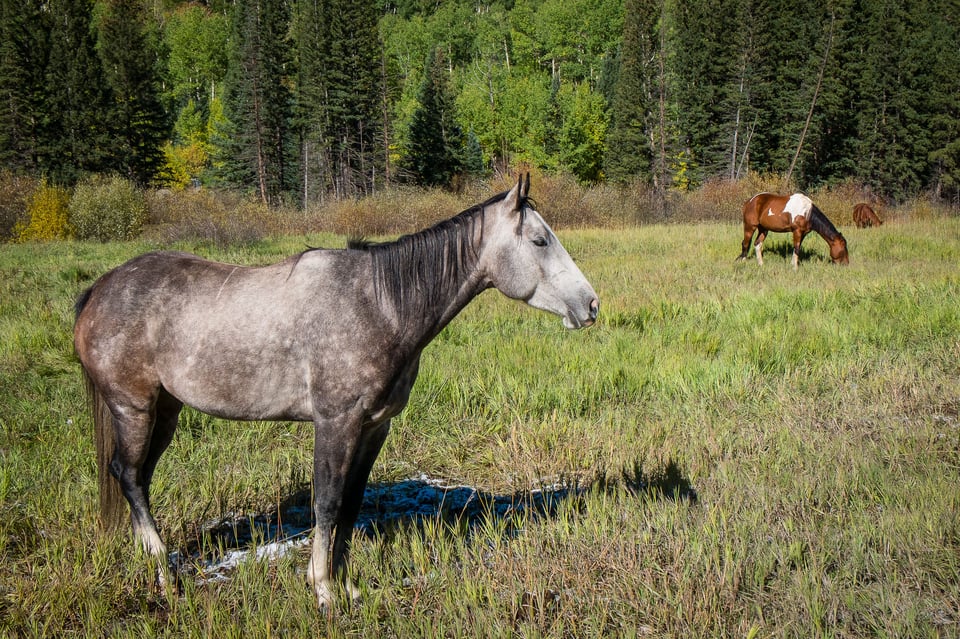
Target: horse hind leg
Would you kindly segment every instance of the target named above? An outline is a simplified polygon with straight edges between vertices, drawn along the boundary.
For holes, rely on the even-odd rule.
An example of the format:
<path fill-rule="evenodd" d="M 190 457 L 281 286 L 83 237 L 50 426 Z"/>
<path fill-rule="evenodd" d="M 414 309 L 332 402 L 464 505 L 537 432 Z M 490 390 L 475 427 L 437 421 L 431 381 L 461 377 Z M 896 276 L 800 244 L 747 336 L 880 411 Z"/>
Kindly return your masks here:
<path fill-rule="evenodd" d="M 149 489 L 155 469 L 160 457 L 171 443 L 178 424 L 178 418 L 183 406 L 181 402 L 168 393 L 165 389 L 161 389 L 156 406 L 156 413 L 149 451 L 143 467 L 144 488 L 149 496 Z"/>
<path fill-rule="evenodd" d="M 158 401 L 148 409 L 125 408 L 115 410 L 114 417 L 116 446 L 110 467 L 111 473 L 120 484 L 121 490 L 130 507 L 132 532 L 143 548 L 157 563 L 158 584 L 168 597 L 176 592 L 176 583 L 171 577 L 167 548 L 160 536 L 149 506 L 149 485 L 159 457 L 171 441 L 180 407 L 166 395 L 163 402 Z"/>
<path fill-rule="evenodd" d="M 755 231 L 755 227 L 745 225 L 744 230 L 741 253 L 736 260 L 741 261 L 746 259 L 749 253 L 750 245 Z"/>
<path fill-rule="evenodd" d="M 763 246 L 766 236 L 766 232 L 761 230 L 757 235 L 755 246 L 754 245 L 757 262 L 759 266 L 763 266 L 763 258 L 762 254 L 763 250 Z"/>

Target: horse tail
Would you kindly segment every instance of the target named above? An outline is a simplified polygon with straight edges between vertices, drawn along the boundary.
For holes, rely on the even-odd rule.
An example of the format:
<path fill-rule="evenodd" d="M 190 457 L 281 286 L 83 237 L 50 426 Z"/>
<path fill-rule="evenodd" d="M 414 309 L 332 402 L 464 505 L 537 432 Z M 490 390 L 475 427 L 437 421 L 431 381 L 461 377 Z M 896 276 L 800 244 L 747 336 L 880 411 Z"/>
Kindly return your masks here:
<path fill-rule="evenodd" d="M 120 529 L 123 525 L 125 512 L 122 507 L 125 502 L 119 483 L 110 472 L 110 465 L 115 451 L 115 441 L 112 415 L 102 395 L 93 382 L 87 370 L 83 367 L 83 374 L 89 397 L 94 423 L 94 436 L 98 473 L 100 524 L 102 529 L 109 532 Z"/>
<path fill-rule="evenodd" d="M 81 369 L 94 424 L 94 436 L 98 473 L 100 524 L 104 531 L 114 531 L 123 527 L 125 511 L 122 507 L 125 502 L 119 483 L 110 472 L 110 466 L 116 446 L 112 414 L 102 394 L 96 386 L 86 367 L 81 362 Z M 89 301 L 92 288 L 85 291 L 77 301 L 75 308 L 77 318 Z"/>

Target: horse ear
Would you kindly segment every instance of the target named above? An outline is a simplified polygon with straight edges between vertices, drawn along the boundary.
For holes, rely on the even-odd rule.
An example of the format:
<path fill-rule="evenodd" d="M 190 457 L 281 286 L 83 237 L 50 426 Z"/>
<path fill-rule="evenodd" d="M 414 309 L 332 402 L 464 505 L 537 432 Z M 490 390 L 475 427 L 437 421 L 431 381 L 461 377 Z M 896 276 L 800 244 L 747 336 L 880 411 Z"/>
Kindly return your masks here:
<path fill-rule="evenodd" d="M 525 199 L 529 196 L 530 184 L 530 174 L 528 171 L 526 174 L 526 180 L 524 185 L 523 180 L 523 176 L 521 176 L 521 182 L 522 186 L 521 191 L 522 198 Z"/>
<path fill-rule="evenodd" d="M 504 201 L 505 203 L 511 211 L 519 211 L 523 196 L 523 186 L 524 182 L 522 174 L 519 178 L 517 183 L 507 194 Z"/>

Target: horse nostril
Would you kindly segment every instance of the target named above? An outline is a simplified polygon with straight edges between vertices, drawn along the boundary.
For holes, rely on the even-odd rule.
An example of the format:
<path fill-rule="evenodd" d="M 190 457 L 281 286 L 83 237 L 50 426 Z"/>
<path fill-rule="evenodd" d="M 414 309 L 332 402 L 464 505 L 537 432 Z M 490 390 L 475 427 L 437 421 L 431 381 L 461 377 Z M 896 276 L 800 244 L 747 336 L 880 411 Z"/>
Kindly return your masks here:
<path fill-rule="evenodd" d="M 599 300 L 595 297 L 590 303 L 589 308 L 590 318 L 595 320 L 598 314 L 599 308 Z"/>

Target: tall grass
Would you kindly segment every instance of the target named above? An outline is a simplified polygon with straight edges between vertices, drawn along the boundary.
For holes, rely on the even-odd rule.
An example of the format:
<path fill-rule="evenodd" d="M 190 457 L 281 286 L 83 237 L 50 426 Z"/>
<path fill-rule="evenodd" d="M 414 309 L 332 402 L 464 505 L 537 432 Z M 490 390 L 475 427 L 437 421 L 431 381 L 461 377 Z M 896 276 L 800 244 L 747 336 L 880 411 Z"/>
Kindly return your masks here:
<path fill-rule="evenodd" d="M 602 297 L 600 324 L 576 333 L 563 330 L 559 321 L 490 292 L 481 295 L 427 349 L 411 402 L 395 423 L 371 479 L 384 491 L 422 474 L 476 487 L 480 500 L 515 499 L 518 508 L 469 516 L 441 506 L 427 518 L 382 517 L 372 533 L 356 533 L 352 569 L 365 592 L 360 603 L 320 616 L 305 578 L 306 550 L 273 561 L 243 560 L 225 581 L 204 581 L 188 571 L 181 596 L 168 602 L 155 591 L 147 566 L 126 535 L 103 537 L 96 530 L 95 468 L 90 422 L 70 341 L 73 299 L 95 276 L 156 243 L 9 245 L 0 254 L 0 636 L 193 636 L 768 637 L 957 636 L 960 632 L 960 352 L 960 220 L 936 216 L 865 230 L 843 227 L 852 254 L 850 267 L 832 266 L 823 241 L 811 236 L 798 273 L 791 270 L 784 238 L 770 237 L 767 264 L 735 263 L 741 234 L 735 221 L 565 231 L 561 238 Z M 309 424 L 227 423 L 188 410 L 155 478 L 153 507 L 170 548 L 217 556 L 225 543 L 209 534 L 211 522 L 279 511 L 292 496 L 308 495 L 313 435 Z M 189 240 L 176 246 L 233 262 L 267 263 L 311 244 L 338 245 L 343 238 L 317 234 L 223 246 Z M 522 508 L 548 486 L 560 487 L 542 507 Z"/>

